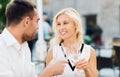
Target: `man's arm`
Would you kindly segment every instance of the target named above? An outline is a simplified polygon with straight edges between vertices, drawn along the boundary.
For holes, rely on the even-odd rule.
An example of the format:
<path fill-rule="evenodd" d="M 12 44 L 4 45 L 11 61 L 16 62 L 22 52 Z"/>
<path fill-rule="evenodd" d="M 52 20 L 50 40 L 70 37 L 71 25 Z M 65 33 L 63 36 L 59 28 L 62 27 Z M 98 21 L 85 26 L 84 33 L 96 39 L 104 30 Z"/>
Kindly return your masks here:
<path fill-rule="evenodd" d="M 65 64 L 68 62 L 65 60 L 56 60 L 58 61 L 52 60 L 50 64 L 39 74 L 39 77 L 51 77 L 55 75 L 62 74 L 64 70 Z"/>

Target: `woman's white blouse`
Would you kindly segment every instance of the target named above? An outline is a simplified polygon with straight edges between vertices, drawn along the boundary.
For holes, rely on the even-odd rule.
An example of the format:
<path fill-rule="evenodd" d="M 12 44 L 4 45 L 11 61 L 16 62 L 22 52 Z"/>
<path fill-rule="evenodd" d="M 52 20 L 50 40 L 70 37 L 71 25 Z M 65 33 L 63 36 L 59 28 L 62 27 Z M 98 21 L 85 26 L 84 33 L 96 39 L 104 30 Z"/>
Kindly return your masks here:
<path fill-rule="evenodd" d="M 65 68 L 64 69 L 64 73 L 60 75 L 54 77 L 85 77 L 85 75 L 84 70 L 79 70 L 79 72 L 76 68 L 73 72 L 71 69 L 69 65 L 70 64 L 66 64 Z M 66 59 L 60 46 L 58 45 L 57 45 L 53 47 L 53 57 L 57 59 Z M 84 58 L 88 61 L 90 57 L 90 48 L 92 48 L 88 45 L 84 44 L 84 46 L 82 51 L 83 52 L 78 54 L 80 54 L 79 58 L 80 56 L 80 59 Z M 65 53 L 67 52 L 65 51 L 64 51 Z M 81 46 L 80 47 L 81 49 Z M 63 48 L 64 48 L 64 47 L 63 46 Z"/>

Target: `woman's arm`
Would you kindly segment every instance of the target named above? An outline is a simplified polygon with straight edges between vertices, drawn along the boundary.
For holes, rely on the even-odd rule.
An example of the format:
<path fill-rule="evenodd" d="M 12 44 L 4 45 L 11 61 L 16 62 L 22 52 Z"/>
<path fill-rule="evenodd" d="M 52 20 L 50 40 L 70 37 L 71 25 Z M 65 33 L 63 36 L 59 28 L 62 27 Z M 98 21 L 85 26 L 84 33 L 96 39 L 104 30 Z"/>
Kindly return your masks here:
<path fill-rule="evenodd" d="M 83 59 L 78 62 L 77 61 L 76 68 L 79 69 L 83 69 L 85 72 L 86 77 L 98 77 L 97 65 L 96 60 L 96 56 L 95 52 L 93 48 L 91 48 L 91 51 L 90 58 L 87 62 L 85 59 Z"/>
<path fill-rule="evenodd" d="M 53 57 L 53 53 L 51 47 L 48 51 L 48 54 L 47 52 L 45 63 L 46 61 L 46 66 L 49 64 Z"/>
<path fill-rule="evenodd" d="M 86 69 L 85 70 L 86 77 L 98 77 L 97 65 L 96 60 L 96 56 L 95 51 L 92 47 L 91 49 L 91 53 L 90 58 L 88 62 L 88 68 Z"/>
<path fill-rule="evenodd" d="M 52 50 L 53 49 L 49 49 L 49 50 L 46 57 L 46 67 L 39 75 L 39 77 L 50 77 L 60 74 L 62 74 L 64 70 L 65 65 L 68 63 L 67 60 L 59 60 L 53 59 Z"/>

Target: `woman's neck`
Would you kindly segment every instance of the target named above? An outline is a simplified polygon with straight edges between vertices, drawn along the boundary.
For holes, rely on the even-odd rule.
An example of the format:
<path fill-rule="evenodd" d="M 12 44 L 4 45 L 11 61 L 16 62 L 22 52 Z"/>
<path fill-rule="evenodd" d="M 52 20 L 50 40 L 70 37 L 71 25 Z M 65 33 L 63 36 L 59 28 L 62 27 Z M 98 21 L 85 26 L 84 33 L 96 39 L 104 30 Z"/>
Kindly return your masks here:
<path fill-rule="evenodd" d="M 79 48 L 80 44 L 76 39 L 71 39 L 73 40 L 67 40 L 63 42 L 63 44 L 68 54 L 69 53 L 77 53 L 77 52 Z"/>
<path fill-rule="evenodd" d="M 63 41 L 63 45 L 67 47 L 78 44 L 79 43 L 76 37 L 71 37 L 73 38 L 64 39 Z"/>

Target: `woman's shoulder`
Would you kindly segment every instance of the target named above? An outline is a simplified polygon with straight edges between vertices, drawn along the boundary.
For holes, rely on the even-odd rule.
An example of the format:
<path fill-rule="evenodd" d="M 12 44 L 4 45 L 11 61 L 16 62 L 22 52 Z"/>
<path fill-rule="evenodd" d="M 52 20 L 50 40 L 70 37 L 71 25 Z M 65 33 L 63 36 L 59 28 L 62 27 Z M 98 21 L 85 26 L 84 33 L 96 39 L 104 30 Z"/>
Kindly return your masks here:
<path fill-rule="evenodd" d="M 95 54 L 95 50 L 94 47 L 90 46 L 92 45 L 85 44 L 86 47 L 90 49 L 89 50 L 91 54 Z"/>
<path fill-rule="evenodd" d="M 84 43 L 85 48 L 86 47 L 89 47 L 90 49 L 94 49 L 91 45 Z"/>
<path fill-rule="evenodd" d="M 95 50 L 91 45 L 85 44 L 84 45 L 85 49 L 84 47 L 85 51 L 89 51 L 91 54 L 95 54 Z"/>
<path fill-rule="evenodd" d="M 60 45 L 58 44 L 56 45 L 55 45 L 51 48 L 54 50 L 61 48 L 60 47 Z"/>

